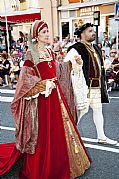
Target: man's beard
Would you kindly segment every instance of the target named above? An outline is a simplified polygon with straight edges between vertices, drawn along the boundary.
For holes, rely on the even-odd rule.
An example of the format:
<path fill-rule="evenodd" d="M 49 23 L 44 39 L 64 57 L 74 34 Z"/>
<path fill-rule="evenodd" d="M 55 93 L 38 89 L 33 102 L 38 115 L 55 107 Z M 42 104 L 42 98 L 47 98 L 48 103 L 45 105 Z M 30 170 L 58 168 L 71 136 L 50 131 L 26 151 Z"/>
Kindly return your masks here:
<path fill-rule="evenodd" d="M 95 36 L 92 36 L 89 40 L 89 42 L 92 42 L 96 39 Z"/>

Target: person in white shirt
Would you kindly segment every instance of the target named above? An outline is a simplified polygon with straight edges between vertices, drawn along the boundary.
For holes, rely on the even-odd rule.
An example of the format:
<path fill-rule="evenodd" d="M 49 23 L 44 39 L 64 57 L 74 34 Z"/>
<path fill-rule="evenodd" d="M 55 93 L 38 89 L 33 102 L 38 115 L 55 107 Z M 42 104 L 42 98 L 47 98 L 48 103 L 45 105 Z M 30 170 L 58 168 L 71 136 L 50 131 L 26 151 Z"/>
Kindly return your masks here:
<path fill-rule="evenodd" d="M 96 35 L 92 25 L 91 23 L 87 23 L 83 25 L 82 25 L 77 32 L 81 40 L 81 42 L 76 43 L 70 47 L 69 46 L 68 53 L 63 61 L 68 62 L 69 60 L 72 64 L 71 76 L 75 99 L 76 99 L 76 105 L 78 113 L 78 122 L 79 124 L 81 118 L 84 114 L 88 112 L 89 108 L 89 106 L 92 108 L 93 112 L 93 119 L 95 126 L 96 126 L 98 143 L 103 144 L 107 144 L 116 145 L 117 141 L 110 139 L 105 135 L 104 130 L 104 120 L 102 112 L 102 103 L 107 103 L 109 102 L 107 90 L 105 80 L 105 73 L 103 63 L 103 61 L 100 48 L 96 45 L 91 43 L 95 40 Z"/>

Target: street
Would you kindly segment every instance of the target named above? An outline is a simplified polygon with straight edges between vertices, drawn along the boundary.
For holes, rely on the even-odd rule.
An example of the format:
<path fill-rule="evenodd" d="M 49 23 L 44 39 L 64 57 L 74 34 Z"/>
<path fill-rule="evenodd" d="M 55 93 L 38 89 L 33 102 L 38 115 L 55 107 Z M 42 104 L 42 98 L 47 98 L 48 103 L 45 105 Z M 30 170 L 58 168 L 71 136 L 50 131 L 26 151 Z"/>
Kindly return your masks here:
<path fill-rule="evenodd" d="M 119 179 L 119 143 L 115 146 L 107 145 L 100 145 L 97 143 L 96 136 L 96 132 L 94 124 L 92 118 L 92 112 L 90 109 L 90 112 L 83 117 L 78 127 L 79 130 L 85 145 L 87 149 L 92 160 L 91 168 L 81 177 L 79 178 L 86 179 Z M 13 97 L 15 90 L 8 90 L 6 86 L 5 88 L 0 88 L 0 143 L 3 143 L 15 141 L 14 133 L 15 127 L 11 112 L 10 111 L 10 104 L 13 98 Z M 119 90 L 114 90 L 110 92 L 109 91 L 110 100 L 110 104 L 104 104 L 103 107 L 103 112 L 105 120 L 104 127 L 105 125 L 105 132 L 108 137 L 119 141 Z M 14 165 L 10 171 L 8 171 L 5 175 L 0 178 L 2 179 L 18 179 L 18 173 L 22 164 L 22 160 L 20 160 Z"/>

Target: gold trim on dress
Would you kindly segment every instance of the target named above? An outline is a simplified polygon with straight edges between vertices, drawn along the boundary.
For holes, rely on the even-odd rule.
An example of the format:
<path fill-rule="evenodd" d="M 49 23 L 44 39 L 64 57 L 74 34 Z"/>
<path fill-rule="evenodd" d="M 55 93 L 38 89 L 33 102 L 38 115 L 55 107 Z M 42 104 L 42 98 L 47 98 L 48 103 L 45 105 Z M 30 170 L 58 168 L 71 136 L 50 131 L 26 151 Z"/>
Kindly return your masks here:
<path fill-rule="evenodd" d="M 90 166 L 90 162 L 88 157 L 80 141 L 78 134 L 77 134 L 75 129 L 70 119 L 69 115 L 63 102 L 61 98 L 60 93 L 57 86 L 57 88 L 59 97 L 61 108 L 63 120 L 65 133 L 66 141 L 67 145 L 67 149 L 69 158 L 70 170 L 70 179 L 73 179 L 84 174 L 85 170 L 89 168 Z"/>

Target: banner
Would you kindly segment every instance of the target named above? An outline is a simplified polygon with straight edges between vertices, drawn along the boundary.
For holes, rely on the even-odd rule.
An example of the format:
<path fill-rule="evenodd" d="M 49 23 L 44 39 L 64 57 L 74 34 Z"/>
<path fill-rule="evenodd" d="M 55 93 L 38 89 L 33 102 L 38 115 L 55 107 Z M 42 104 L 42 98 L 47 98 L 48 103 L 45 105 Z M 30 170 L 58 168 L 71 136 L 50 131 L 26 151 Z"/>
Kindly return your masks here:
<path fill-rule="evenodd" d="M 115 20 L 118 21 L 119 21 L 119 4 L 116 3 L 115 6 Z"/>

